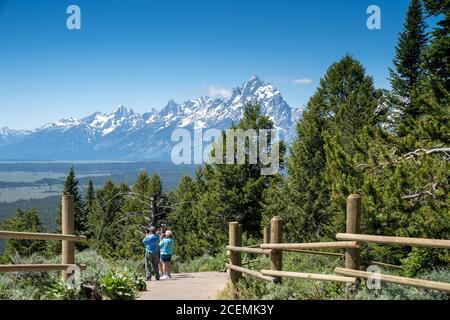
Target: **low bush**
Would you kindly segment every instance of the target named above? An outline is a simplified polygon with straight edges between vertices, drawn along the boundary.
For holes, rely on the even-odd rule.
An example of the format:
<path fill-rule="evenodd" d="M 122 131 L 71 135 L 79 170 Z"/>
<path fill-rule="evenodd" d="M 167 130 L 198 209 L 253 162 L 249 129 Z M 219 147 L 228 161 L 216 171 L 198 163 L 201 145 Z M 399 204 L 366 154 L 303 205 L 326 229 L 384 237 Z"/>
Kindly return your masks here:
<path fill-rule="evenodd" d="M 424 289 L 384 282 L 385 283 L 381 283 L 381 289 L 377 290 L 370 290 L 362 283 L 361 289 L 358 292 L 353 298 L 360 300 L 450 300 L 450 294 L 435 290 Z M 441 282 L 445 282 L 450 283 L 450 270 L 448 268 L 435 270 L 427 274 L 417 277 L 423 279 Z"/>
<path fill-rule="evenodd" d="M 147 289 L 147 285 L 145 281 L 142 277 L 134 277 L 134 282 L 133 280 L 134 287 L 136 290 L 140 292 L 148 290 Z"/>
<path fill-rule="evenodd" d="M 201 272 L 218 271 L 216 272 L 224 271 L 228 258 L 227 254 L 224 252 L 214 257 L 208 255 L 204 255 L 198 258 L 189 261 L 183 262 L 179 261 L 176 256 L 173 262 L 173 272 L 186 273 Z"/>
<path fill-rule="evenodd" d="M 436 290 L 428 290 L 394 284 L 385 282 L 381 284 L 381 290 L 370 290 L 363 281 L 356 295 L 348 297 L 345 292 L 345 284 L 331 282 L 295 279 L 284 278 L 282 284 L 270 284 L 246 275 L 243 275 L 237 286 L 238 294 L 238 298 L 244 300 L 273 300 L 341 300 L 345 299 L 366 300 L 450 300 L 450 295 Z M 291 253 L 283 253 L 283 270 L 300 272 L 333 274 L 333 269 L 338 266 L 342 266 L 342 259 L 323 256 Z M 450 283 L 450 270 L 447 268 L 442 268 L 417 277 L 418 278 Z M 250 268 L 254 270 L 267 269 L 270 265 L 270 259 L 264 258 L 251 264 Z M 231 297 L 230 292 L 226 291 L 220 295 L 224 298 Z M 382 273 L 389 273 L 386 270 Z"/>
<path fill-rule="evenodd" d="M 114 299 L 126 299 L 130 298 L 127 292 L 133 292 L 132 298 L 134 299 L 138 291 L 142 291 L 146 290 L 146 282 L 142 279 L 143 271 L 143 261 L 124 260 L 118 261 L 109 261 L 103 258 L 92 250 L 87 250 L 75 253 L 77 263 L 85 264 L 87 268 L 81 273 L 81 283 L 89 283 L 99 288 L 102 282 L 105 286 L 105 294 L 107 298 Z M 39 300 L 44 299 L 59 300 L 90 299 L 78 290 L 69 289 L 66 284 L 60 282 L 60 274 L 57 272 L 22 272 L 18 273 L 12 273 L 0 274 L 0 300 Z M 60 256 L 55 256 L 50 259 L 38 254 L 35 254 L 28 257 L 23 257 L 17 256 L 12 258 L 14 263 L 27 263 L 31 264 L 46 263 L 60 263 Z M 123 289 L 119 284 L 120 289 L 115 290 L 114 283 L 115 279 L 111 274 L 113 273 L 129 280 L 126 281 L 120 280 L 127 284 Z"/>
<path fill-rule="evenodd" d="M 133 300 L 136 298 L 138 290 L 144 288 L 145 283 L 140 280 L 127 271 L 117 271 L 111 270 L 105 274 L 103 278 L 99 281 L 101 292 L 105 295 L 112 300 Z"/>
<path fill-rule="evenodd" d="M 58 282 L 54 282 L 51 286 L 49 286 L 45 295 L 45 298 L 49 300 L 78 300 L 80 297 L 79 292 L 78 290 L 74 288 L 70 288 L 66 283 L 59 281 Z"/>
<path fill-rule="evenodd" d="M 450 255 L 448 250 L 442 249 L 420 248 L 413 248 L 406 258 L 401 260 L 402 265 L 403 269 L 402 275 L 409 277 L 415 277 L 419 275 L 427 274 L 431 270 L 442 267 L 450 265 Z"/>

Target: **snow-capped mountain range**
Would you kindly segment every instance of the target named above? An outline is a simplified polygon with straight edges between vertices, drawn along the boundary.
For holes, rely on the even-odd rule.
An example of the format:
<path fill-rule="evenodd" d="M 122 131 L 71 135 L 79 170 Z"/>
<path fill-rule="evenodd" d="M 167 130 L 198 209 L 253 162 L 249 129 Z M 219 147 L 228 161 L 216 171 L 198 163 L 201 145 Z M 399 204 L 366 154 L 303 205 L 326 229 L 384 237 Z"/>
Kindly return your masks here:
<path fill-rule="evenodd" d="M 205 130 L 211 128 L 215 128 L 220 130 L 228 128 L 232 122 L 236 123 L 242 118 L 244 104 L 251 101 L 258 101 L 264 113 L 270 116 L 283 139 L 289 142 L 295 135 L 295 122 L 300 119 L 303 108 L 299 108 L 294 110 L 285 102 L 280 93 L 273 85 L 262 81 L 254 75 L 250 80 L 233 90 L 230 98 L 202 97 L 178 104 L 171 99 L 160 111 L 153 109 L 149 112 L 140 114 L 123 106 L 118 107 L 112 114 L 104 114 L 97 112 L 82 119 L 69 118 L 48 124 L 38 129 L 27 131 L 20 131 L 7 128 L 0 129 L 0 160 L 27 160 L 32 161 L 41 160 L 170 160 L 170 153 L 174 144 L 171 140 L 171 134 L 177 128 L 186 128 L 190 130 L 201 128 Z"/>

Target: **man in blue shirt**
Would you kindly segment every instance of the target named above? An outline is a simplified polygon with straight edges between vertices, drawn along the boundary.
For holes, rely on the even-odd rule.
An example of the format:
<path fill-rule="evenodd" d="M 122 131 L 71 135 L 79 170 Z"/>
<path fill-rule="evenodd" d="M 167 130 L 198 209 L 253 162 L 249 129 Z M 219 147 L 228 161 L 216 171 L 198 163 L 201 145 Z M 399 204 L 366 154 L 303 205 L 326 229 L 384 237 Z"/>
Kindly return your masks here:
<path fill-rule="evenodd" d="M 145 264 L 147 277 L 147 281 L 151 281 L 151 266 L 153 266 L 154 271 L 156 280 L 160 280 L 159 268 L 158 263 L 159 263 L 158 259 L 159 251 L 159 243 L 160 237 L 156 233 L 156 228 L 152 226 L 148 230 L 146 235 L 143 241 L 143 245 L 144 243 L 146 249 L 145 260 Z"/>

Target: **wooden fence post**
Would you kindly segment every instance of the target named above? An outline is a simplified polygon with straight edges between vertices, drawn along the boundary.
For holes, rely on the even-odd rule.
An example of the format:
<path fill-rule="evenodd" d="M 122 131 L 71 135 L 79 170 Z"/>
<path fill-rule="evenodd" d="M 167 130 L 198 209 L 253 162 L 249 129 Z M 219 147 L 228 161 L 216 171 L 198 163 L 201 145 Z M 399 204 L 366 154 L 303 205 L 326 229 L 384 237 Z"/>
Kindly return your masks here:
<path fill-rule="evenodd" d="M 239 246 L 242 246 L 242 241 L 243 229 L 243 225 L 239 223 L 238 225 L 239 227 L 238 226 L 239 236 Z"/>
<path fill-rule="evenodd" d="M 359 234 L 360 232 L 360 226 L 361 204 L 361 197 L 356 194 L 351 194 L 347 199 L 346 225 L 346 233 Z M 360 259 L 360 249 L 353 248 L 349 248 L 346 253 L 345 266 L 346 269 L 359 269 Z"/>
<path fill-rule="evenodd" d="M 71 235 L 75 234 L 75 223 L 74 200 L 74 196 L 70 195 L 62 195 L 62 220 L 61 226 L 62 234 L 67 235 Z M 71 265 L 75 264 L 75 242 L 66 240 L 62 240 L 62 264 L 67 264 Z M 66 271 L 62 271 L 62 276 L 63 282 L 67 280 L 68 276 L 71 276 Z"/>
<path fill-rule="evenodd" d="M 277 216 L 272 218 L 271 223 L 270 232 L 271 230 L 270 243 L 282 243 L 282 219 Z M 282 271 L 282 250 L 272 250 L 271 255 L 271 270 Z M 282 283 L 282 278 L 280 277 L 275 277 L 274 283 Z"/>
<path fill-rule="evenodd" d="M 241 228 L 238 222 L 229 222 L 229 245 L 239 247 L 241 246 Z M 230 269 L 229 273 L 231 288 L 232 299 L 236 300 L 238 298 L 237 293 L 236 285 L 239 280 L 241 273 Z M 230 264 L 240 267 L 241 265 L 241 252 L 231 251 L 230 254 Z"/>
<path fill-rule="evenodd" d="M 356 234 L 360 234 L 360 227 L 361 205 L 361 197 L 356 194 L 352 194 L 347 198 L 346 221 L 346 233 Z M 345 268 L 348 269 L 358 270 L 360 266 L 360 248 L 350 248 L 346 250 L 345 263 Z M 349 294 L 356 290 L 356 286 L 349 284 L 346 289 L 348 295 Z"/>
<path fill-rule="evenodd" d="M 271 235 L 270 227 L 269 226 L 265 226 L 263 229 L 263 244 L 267 244 L 270 243 L 270 239 Z"/>

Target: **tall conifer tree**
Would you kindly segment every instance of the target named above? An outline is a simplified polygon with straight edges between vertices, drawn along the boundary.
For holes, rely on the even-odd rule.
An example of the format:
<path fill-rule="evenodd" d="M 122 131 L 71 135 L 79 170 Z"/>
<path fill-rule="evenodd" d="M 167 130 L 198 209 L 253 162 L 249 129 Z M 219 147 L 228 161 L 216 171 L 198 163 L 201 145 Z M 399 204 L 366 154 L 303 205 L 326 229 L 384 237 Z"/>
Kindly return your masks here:
<path fill-rule="evenodd" d="M 360 133 L 363 127 L 377 124 L 379 115 L 377 109 L 381 93 L 374 88 L 372 78 L 366 75 L 363 66 L 352 57 L 347 55 L 338 62 L 333 64 L 322 79 L 316 92 L 310 99 L 302 119 L 297 126 L 297 138 L 292 145 L 288 165 L 289 174 L 284 193 L 289 201 L 284 214 L 291 232 L 292 241 L 309 241 L 321 238 L 329 227 L 332 220 L 340 221 L 341 217 L 332 216 L 333 210 L 336 215 L 342 209 L 332 209 L 330 205 L 342 204 L 343 199 L 335 199 L 336 194 L 333 190 L 344 187 L 339 181 L 339 177 L 352 177 L 353 171 L 344 166 L 345 162 L 344 153 L 354 153 L 352 142 Z M 345 191 L 347 195 L 353 191 L 349 186 Z"/>
<path fill-rule="evenodd" d="M 66 179 L 64 184 L 63 195 L 70 195 L 74 196 L 75 221 L 75 230 L 76 234 L 84 234 L 87 229 L 87 218 L 82 198 L 79 189 L 79 183 L 77 179 L 75 174 L 74 167 L 71 167 L 69 174 Z M 61 214 L 59 214 L 57 218 L 57 223 L 58 231 L 61 232 Z M 61 213 L 61 206 L 60 211 Z"/>
<path fill-rule="evenodd" d="M 396 49 L 396 54 L 393 61 L 394 69 L 390 69 L 390 79 L 393 91 L 397 99 L 401 112 L 401 117 L 407 122 L 409 118 L 416 119 L 420 114 L 419 107 L 413 99 L 413 92 L 420 79 L 422 72 L 422 56 L 424 48 L 427 42 L 427 35 L 425 31 L 426 26 L 424 21 L 422 4 L 421 0 L 411 0 L 407 13 L 404 25 L 404 29 L 400 35 Z"/>

